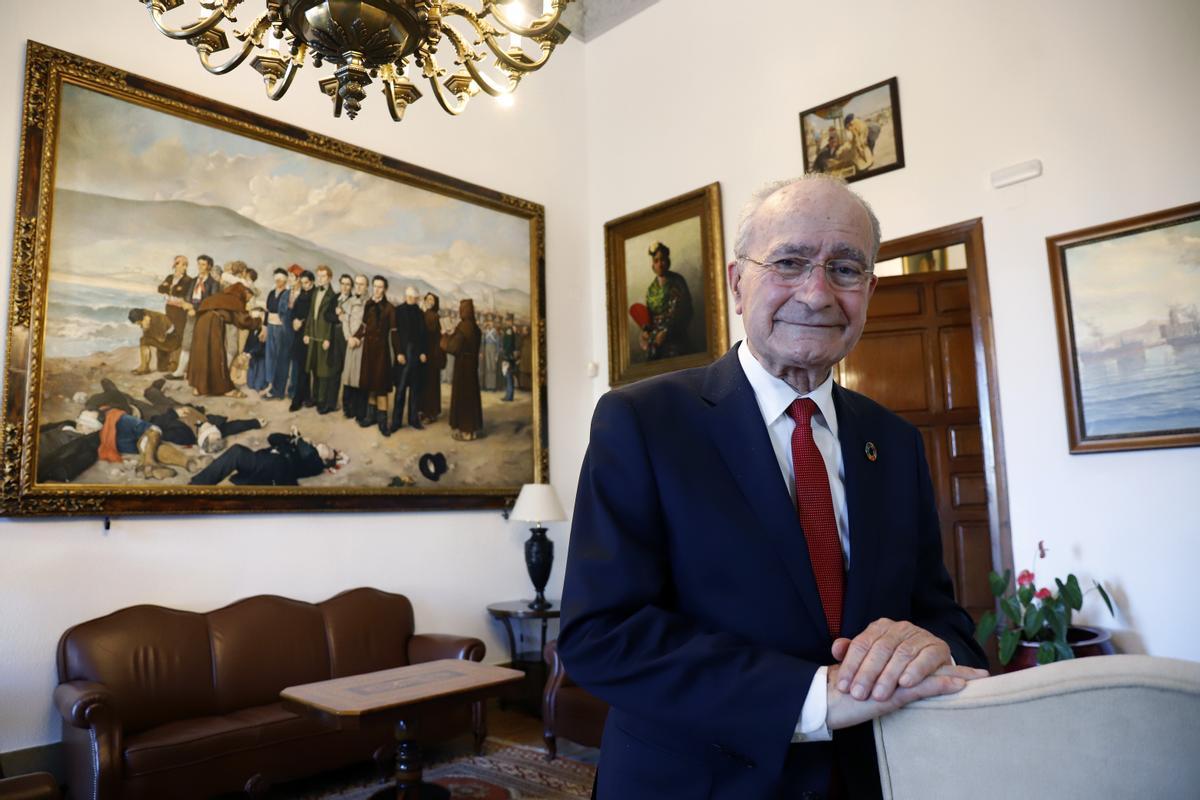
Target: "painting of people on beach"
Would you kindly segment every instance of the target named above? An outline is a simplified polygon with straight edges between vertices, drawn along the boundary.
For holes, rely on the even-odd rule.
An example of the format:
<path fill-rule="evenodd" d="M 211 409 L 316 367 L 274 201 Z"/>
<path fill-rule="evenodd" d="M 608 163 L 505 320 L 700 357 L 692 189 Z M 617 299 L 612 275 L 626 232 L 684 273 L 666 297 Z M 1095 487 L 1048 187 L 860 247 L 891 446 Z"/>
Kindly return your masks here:
<path fill-rule="evenodd" d="M 276 136 L 245 135 L 245 125 L 223 125 L 217 113 L 198 120 L 170 107 L 64 80 L 53 123 L 57 135 L 42 313 L 36 396 L 28 399 L 38 418 L 34 486 L 172 488 L 186 493 L 288 487 L 293 494 L 370 492 L 373 507 L 393 507 L 377 497 L 435 494 L 440 500 L 415 506 L 454 507 L 455 495 L 509 495 L 540 476 L 545 443 L 540 424 L 538 266 L 541 207 L 424 172 L 407 181 L 403 165 L 373 170 L 383 160 L 368 153 L 361 165 Z M 178 501 L 165 510 L 190 510 Z"/>
<path fill-rule="evenodd" d="M 1072 452 L 1200 444 L 1200 309 L 1200 203 L 1047 239 L 1059 312 L 1058 316 L 1068 413 L 1071 422 Z"/>

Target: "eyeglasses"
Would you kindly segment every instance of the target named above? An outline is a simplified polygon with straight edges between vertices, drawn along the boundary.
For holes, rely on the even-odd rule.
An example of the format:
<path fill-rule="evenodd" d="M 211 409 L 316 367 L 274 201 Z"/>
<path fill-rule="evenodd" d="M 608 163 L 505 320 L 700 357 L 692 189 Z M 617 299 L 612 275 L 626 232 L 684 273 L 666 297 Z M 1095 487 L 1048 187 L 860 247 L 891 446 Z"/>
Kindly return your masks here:
<path fill-rule="evenodd" d="M 821 262 L 799 257 L 787 257 L 766 263 L 744 256 L 738 256 L 740 260 L 748 261 L 768 271 L 778 283 L 789 286 L 799 286 L 807 279 L 815 268 L 820 267 L 824 269 L 828 282 L 833 289 L 850 290 L 861 288 L 874 272 L 856 259 L 836 258 Z"/>

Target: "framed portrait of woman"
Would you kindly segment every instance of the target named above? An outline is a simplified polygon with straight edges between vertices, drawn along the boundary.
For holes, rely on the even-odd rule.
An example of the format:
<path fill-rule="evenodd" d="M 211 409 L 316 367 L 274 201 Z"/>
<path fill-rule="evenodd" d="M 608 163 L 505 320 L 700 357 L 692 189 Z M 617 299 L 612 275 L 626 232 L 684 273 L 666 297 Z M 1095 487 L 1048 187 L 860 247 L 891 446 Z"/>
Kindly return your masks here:
<path fill-rule="evenodd" d="M 728 349 L 727 311 L 720 187 L 714 183 L 609 222 L 605 226 L 610 385 L 618 386 L 658 374 L 711 363 Z"/>

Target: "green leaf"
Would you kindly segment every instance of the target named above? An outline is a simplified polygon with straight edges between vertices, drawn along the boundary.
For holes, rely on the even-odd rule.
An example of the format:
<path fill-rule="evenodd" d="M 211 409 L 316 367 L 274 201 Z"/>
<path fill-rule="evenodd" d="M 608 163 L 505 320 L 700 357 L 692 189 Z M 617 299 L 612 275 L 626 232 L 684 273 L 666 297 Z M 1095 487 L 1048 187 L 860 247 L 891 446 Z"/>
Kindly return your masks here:
<path fill-rule="evenodd" d="M 1066 642 L 1066 633 L 1069 617 L 1069 613 L 1060 601 L 1044 603 L 1043 608 L 1046 621 L 1054 633 L 1054 639 Z"/>
<path fill-rule="evenodd" d="M 1095 587 L 1104 601 L 1111 615 L 1115 617 L 1115 613 L 1113 604 L 1108 594 L 1103 587 L 1098 582 L 1094 582 Z"/>
<path fill-rule="evenodd" d="M 1081 609 L 1083 600 L 1083 594 L 1075 574 L 1069 574 L 1065 589 L 1066 589 L 1068 602 L 1071 608 L 1077 611 Z"/>
<path fill-rule="evenodd" d="M 992 594 L 996 597 L 1002 596 L 1008 587 L 1012 572 L 1007 569 L 1003 577 L 994 571 L 989 572 L 989 583 Z"/>
<path fill-rule="evenodd" d="M 1000 604 L 1001 609 L 1013 626 L 1020 626 L 1022 622 L 1021 610 L 1016 598 L 1011 596 L 1003 599 Z"/>
<path fill-rule="evenodd" d="M 1045 623 L 1045 614 L 1043 609 L 1033 605 L 1027 607 L 1023 622 L 1024 638 L 1027 640 L 1032 640 Z"/>
<path fill-rule="evenodd" d="M 989 610 L 982 615 L 977 626 L 975 637 L 981 646 L 985 644 L 987 639 L 992 636 L 995 630 L 997 622 L 997 617 L 994 611 Z"/>
<path fill-rule="evenodd" d="M 1066 586 L 1059 578 L 1054 578 L 1058 588 L 1057 597 L 1064 597 L 1066 592 Z"/>
<path fill-rule="evenodd" d="M 1012 628 L 1003 632 L 1000 638 L 999 651 L 998 653 L 1001 663 L 1007 665 L 1011 660 L 1020 639 L 1020 631 Z"/>
<path fill-rule="evenodd" d="M 1068 644 L 1056 641 L 1052 644 L 1057 655 L 1057 660 L 1070 660 L 1074 658 L 1074 653 Z"/>
<path fill-rule="evenodd" d="M 1056 660 L 1056 648 L 1053 642 L 1041 642 L 1037 651 L 1037 662 L 1039 665 L 1052 663 Z"/>
<path fill-rule="evenodd" d="M 1032 601 L 1034 594 L 1034 589 L 1032 585 L 1026 585 L 1018 589 L 1017 595 L 1022 605 L 1028 606 Z"/>

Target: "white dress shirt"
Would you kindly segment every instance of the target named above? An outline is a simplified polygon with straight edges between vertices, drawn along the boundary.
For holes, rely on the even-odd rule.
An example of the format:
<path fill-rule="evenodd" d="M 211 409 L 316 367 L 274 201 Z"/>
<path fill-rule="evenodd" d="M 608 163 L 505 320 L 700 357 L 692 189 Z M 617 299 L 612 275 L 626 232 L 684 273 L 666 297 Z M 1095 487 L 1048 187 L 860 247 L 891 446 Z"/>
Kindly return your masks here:
<path fill-rule="evenodd" d="M 778 462 L 782 478 L 795 504 L 795 478 L 791 444 L 795 423 L 787 410 L 797 397 L 809 397 L 814 401 L 820 413 L 813 415 L 811 422 L 814 441 L 824 461 L 832 497 L 832 504 L 845 566 L 849 560 L 849 529 L 842 455 L 838 438 L 838 425 L 832 394 L 832 371 L 824 382 L 807 395 L 800 395 L 787 383 L 767 372 L 743 341 L 738 348 L 739 362 L 752 388 Z M 826 725 L 828 667 L 821 666 L 814 676 L 792 738 L 792 742 L 827 741 L 832 737 Z"/>

